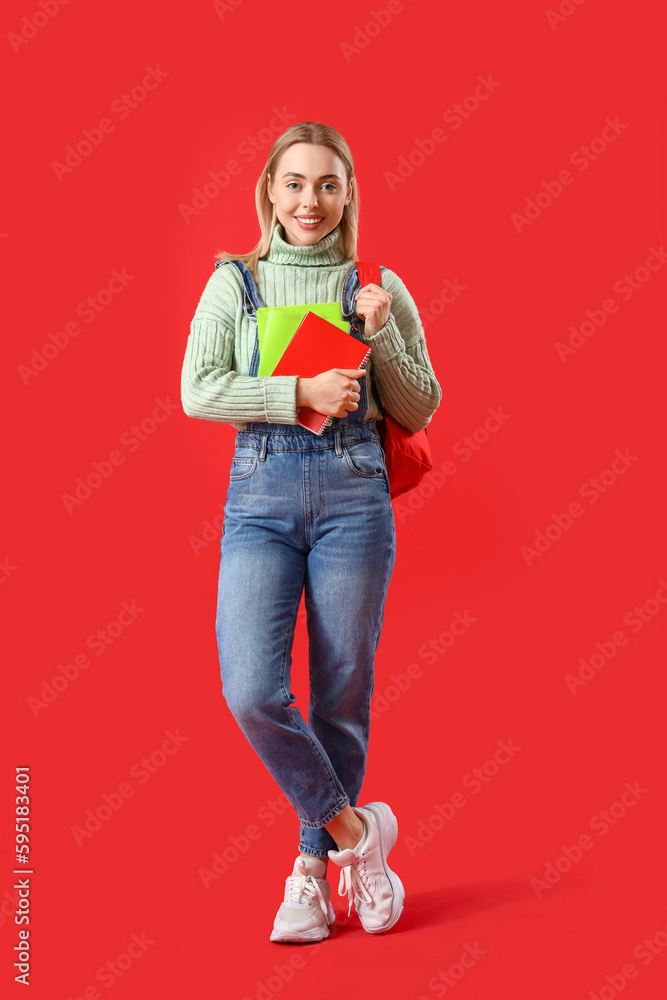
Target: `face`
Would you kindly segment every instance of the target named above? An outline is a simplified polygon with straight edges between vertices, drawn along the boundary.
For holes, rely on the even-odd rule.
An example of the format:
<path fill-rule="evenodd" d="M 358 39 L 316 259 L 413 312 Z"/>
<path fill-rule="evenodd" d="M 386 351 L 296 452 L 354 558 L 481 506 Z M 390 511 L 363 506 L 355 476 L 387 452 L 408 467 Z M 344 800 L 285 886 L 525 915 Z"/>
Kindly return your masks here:
<path fill-rule="evenodd" d="M 334 230 L 342 218 L 344 207 L 351 199 L 352 184 L 347 185 L 345 169 L 341 160 L 329 147 L 307 143 L 295 143 L 286 149 L 278 161 L 274 177 L 269 174 L 267 187 L 269 198 L 276 207 L 277 218 L 284 228 L 286 241 L 293 245 L 313 245 Z"/>

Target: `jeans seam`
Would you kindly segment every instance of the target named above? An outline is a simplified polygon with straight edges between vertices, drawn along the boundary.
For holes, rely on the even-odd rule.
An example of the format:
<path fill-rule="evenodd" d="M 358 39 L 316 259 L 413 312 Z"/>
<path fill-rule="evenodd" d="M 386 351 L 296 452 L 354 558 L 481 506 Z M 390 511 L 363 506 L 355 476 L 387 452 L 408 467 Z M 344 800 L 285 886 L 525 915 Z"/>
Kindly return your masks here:
<path fill-rule="evenodd" d="M 332 790 L 340 798 L 340 785 L 330 762 L 319 746 L 306 723 L 301 724 L 290 703 L 287 708 L 294 726 L 303 733 L 310 741 L 314 750 L 319 756 L 328 774 Z M 306 568 L 304 563 L 301 580 L 298 590 L 299 600 L 295 601 L 292 619 L 288 630 L 287 638 L 295 627 Z M 283 657 L 283 666 L 281 682 L 283 694 L 288 704 L 290 700 L 290 695 L 285 684 L 286 678 L 288 651 L 288 642 L 286 642 Z M 298 817 L 305 826 L 311 826 L 308 822 Z M 333 817 L 344 805 L 332 812 Z M 330 821 L 326 818 L 325 823 Z"/>
<path fill-rule="evenodd" d="M 326 509 L 327 505 L 327 498 L 325 494 L 325 472 L 324 468 L 325 458 L 325 453 L 321 451 L 318 466 L 318 482 L 319 486 L 320 508 L 317 513 L 319 514 L 322 509 Z"/>
<path fill-rule="evenodd" d="M 295 715 L 294 710 L 290 707 L 290 712 L 295 726 L 303 732 L 310 741 L 314 750 L 319 756 L 325 768 L 328 773 L 328 777 L 333 791 L 338 797 L 340 803 L 340 784 L 330 762 L 316 741 L 311 730 L 305 722 L 303 722 L 303 730 L 299 720 Z M 311 823 L 303 819 L 299 815 L 299 820 L 305 826 L 317 829 L 329 822 L 328 818 L 316 824 Z M 344 802 L 337 807 L 332 807 L 326 815 L 332 818 L 348 803 Z"/>

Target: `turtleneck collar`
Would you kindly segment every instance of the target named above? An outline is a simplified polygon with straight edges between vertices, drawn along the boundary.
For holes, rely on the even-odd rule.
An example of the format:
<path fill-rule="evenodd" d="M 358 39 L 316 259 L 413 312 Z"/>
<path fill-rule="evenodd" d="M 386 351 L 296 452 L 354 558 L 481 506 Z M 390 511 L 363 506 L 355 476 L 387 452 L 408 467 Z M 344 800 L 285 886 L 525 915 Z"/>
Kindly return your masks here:
<path fill-rule="evenodd" d="M 346 260 L 339 243 L 340 227 L 336 225 L 335 229 L 316 243 L 311 245 L 293 245 L 284 240 L 284 229 L 281 223 L 277 223 L 273 231 L 272 240 L 268 255 L 264 259 L 273 264 L 280 264 L 314 266 L 330 265 L 340 263 Z"/>

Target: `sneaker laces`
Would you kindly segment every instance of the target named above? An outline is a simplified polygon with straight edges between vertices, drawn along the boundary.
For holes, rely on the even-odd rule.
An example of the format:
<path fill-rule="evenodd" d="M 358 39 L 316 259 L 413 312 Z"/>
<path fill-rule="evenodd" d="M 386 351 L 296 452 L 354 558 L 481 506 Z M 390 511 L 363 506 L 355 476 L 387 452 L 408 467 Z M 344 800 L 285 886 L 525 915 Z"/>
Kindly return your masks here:
<path fill-rule="evenodd" d="M 285 902 L 295 903 L 302 903 L 307 902 L 313 904 L 316 900 L 325 916 L 327 916 L 327 907 L 319 883 L 314 876 L 307 874 L 287 876 L 286 887 Z"/>
<path fill-rule="evenodd" d="M 350 916 L 353 902 L 358 897 L 364 902 L 369 904 L 373 902 L 365 866 L 365 857 L 360 856 L 352 863 L 341 868 L 338 892 L 339 896 L 348 896 L 349 903 L 348 916 Z"/>

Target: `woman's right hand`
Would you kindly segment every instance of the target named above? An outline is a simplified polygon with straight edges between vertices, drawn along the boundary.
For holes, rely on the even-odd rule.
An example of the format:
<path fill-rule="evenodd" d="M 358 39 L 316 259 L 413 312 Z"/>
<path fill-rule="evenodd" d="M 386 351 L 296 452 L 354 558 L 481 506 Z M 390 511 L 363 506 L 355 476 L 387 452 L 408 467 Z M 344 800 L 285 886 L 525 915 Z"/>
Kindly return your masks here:
<path fill-rule="evenodd" d="M 365 369 L 342 369 L 334 368 L 310 378 L 299 377 L 297 381 L 296 402 L 297 407 L 307 406 L 324 415 L 344 418 L 348 412 L 357 410 L 360 397 L 360 385 L 358 379 L 366 374 Z"/>

